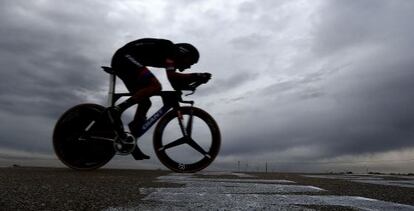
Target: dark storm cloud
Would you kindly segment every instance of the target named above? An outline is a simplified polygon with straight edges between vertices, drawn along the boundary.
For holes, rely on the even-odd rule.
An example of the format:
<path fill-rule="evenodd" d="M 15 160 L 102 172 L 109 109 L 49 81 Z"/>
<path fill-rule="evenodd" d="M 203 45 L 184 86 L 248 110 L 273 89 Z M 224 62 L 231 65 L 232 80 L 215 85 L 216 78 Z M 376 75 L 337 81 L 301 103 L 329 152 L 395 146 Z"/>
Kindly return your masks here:
<path fill-rule="evenodd" d="M 257 50 L 264 48 L 262 47 L 268 43 L 264 41 L 267 40 L 269 40 L 271 38 L 270 36 L 262 35 L 255 33 L 250 35 L 238 37 L 231 40 L 231 44 L 235 46 L 236 49 L 240 49 L 241 50 L 246 52 L 244 53 L 249 53 L 249 51 L 259 51 Z"/>
<path fill-rule="evenodd" d="M 409 22 L 413 17 L 414 3 L 405 1 L 328 1 L 326 5 L 321 8 L 320 13 L 323 13 L 314 45 L 315 58 L 330 57 L 331 60 L 341 61 L 353 54 L 360 55 L 363 59 L 357 57 L 350 59 L 345 59 L 352 63 L 340 76 L 328 82 L 330 88 L 329 93 L 336 100 L 337 111 L 341 117 L 338 121 L 340 130 L 336 129 L 335 133 L 323 135 L 320 140 L 336 140 L 327 144 L 333 146 L 335 152 L 342 154 L 354 154 L 372 152 L 378 152 L 414 146 L 413 142 L 414 102 L 414 95 L 412 91 L 414 87 L 414 70 L 414 55 L 412 49 L 408 47 L 414 45 L 414 31 Z"/>
<path fill-rule="evenodd" d="M 107 37 L 103 36 L 105 29 L 98 24 L 105 17 L 101 10 L 105 5 L 93 1 L 85 4 L 78 2 L 69 3 L 65 1 L 30 1 L 14 1 L 10 2 L 2 1 L 0 9 L 0 64 L 0 112 L 2 119 L 2 126 L 0 130 L 1 147 L 38 152 L 50 152 L 51 146 L 50 142 L 54 123 L 63 112 L 71 106 L 87 101 L 92 94 L 101 91 L 105 76 L 99 69 L 100 62 L 110 55 L 102 55 L 101 43 L 105 43 Z"/>
<path fill-rule="evenodd" d="M 280 1 L 266 0 L 241 2 L 235 1 L 178 1 L 173 3 L 160 1 L 137 2 L 109 1 L 4 1 L 0 2 L 0 115 L 3 126 L 0 131 L 0 147 L 29 151 L 50 152 L 50 138 L 56 118 L 70 106 L 91 100 L 103 103 L 104 97 L 102 93 L 106 90 L 107 76 L 99 70 L 99 65 L 108 65 L 113 51 L 122 44 L 138 37 L 150 36 L 166 38 L 176 42 L 190 42 L 198 47 L 202 55 L 199 63 L 193 69 L 213 72 L 213 80 L 197 91 L 197 102 L 199 106 L 208 110 L 216 119 L 220 125 L 223 137 L 223 146 L 219 159 L 286 160 L 298 161 L 335 158 L 339 156 L 379 153 L 413 147 L 414 105 L 413 83 L 414 79 L 413 62 L 414 31 L 409 22 L 413 19 L 414 4 L 409 1 Z"/>
<path fill-rule="evenodd" d="M 414 65 L 413 59 L 404 63 L 401 61 L 393 65 L 376 65 L 366 72 L 361 78 L 354 76 L 349 78 L 344 76 L 343 80 L 350 80 L 353 87 L 349 87 L 345 90 L 338 91 L 334 96 L 337 100 L 340 114 L 346 117 L 342 122 L 341 128 L 344 130 L 338 132 L 338 141 L 348 144 L 337 144 L 337 151 L 349 153 L 377 152 L 414 146 L 412 141 L 414 138 L 413 128 L 414 122 L 413 111 L 414 101 L 413 86 L 414 75 L 412 68 Z M 371 62 L 378 62 L 376 58 Z"/>
<path fill-rule="evenodd" d="M 408 44 L 412 43 L 414 39 L 414 31 L 411 26 L 412 12 L 414 6 L 412 2 L 399 0 L 395 1 L 373 1 L 375 0 L 361 1 L 352 0 L 350 1 L 327 1 L 318 12 L 321 14 L 316 21 L 320 24 L 315 32 L 316 41 L 314 45 L 314 51 L 320 56 L 324 56 L 360 45 L 370 45 L 370 44 L 382 46 L 384 45 L 390 49 L 387 50 L 399 50 Z"/>
<path fill-rule="evenodd" d="M 414 147 L 414 82 L 414 54 L 411 48 L 414 44 L 414 29 L 408 25 L 413 16 L 414 3 L 403 1 L 327 1 L 317 12 L 313 33 L 310 57 L 314 62 L 323 61 L 327 64 L 310 74 L 302 74 L 284 81 L 277 82 L 262 89 L 249 92 L 259 94 L 263 98 L 253 98 L 256 102 L 243 111 L 239 110 L 239 116 L 250 110 L 256 111 L 255 115 L 246 117 L 260 122 L 260 125 L 250 124 L 255 128 L 244 132 L 247 136 L 235 136 L 231 146 L 226 147 L 228 154 L 255 151 L 259 153 L 282 153 L 290 149 L 315 146 L 316 154 L 310 153 L 309 158 L 321 159 L 347 155 L 358 155 L 370 153 L 378 153 Z M 261 144 L 242 145 L 253 142 Z M 263 104 L 273 109 L 266 109 Z"/>
<path fill-rule="evenodd" d="M 220 76 L 217 76 L 213 75 L 213 80 L 212 78 L 214 84 L 205 88 L 201 88 L 196 92 L 202 96 L 213 97 L 219 92 L 230 92 L 241 87 L 242 87 L 248 82 L 257 78 L 258 76 L 257 74 L 247 71 L 238 70 L 238 73 L 234 74 L 230 77 L 224 78 L 220 78 Z"/>
<path fill-rule="evenodd" d="M 1 129 L 0 138 L 1 142 L 0 148 L 5 151 L 9 149 L 14 149 L 17 151 L 35 152 L 44 153 L 50 154 L 51 146 L 51 140 L 50 135 L 53 130 L 54 123 L 55 121 L 49 118 L 41 117 L 37 113 L 37 116 L 23 115 L 9 114 L 5 112 L 0 113 L 0 117 L 3 121 Z"/>
<path fill-rule="evenodd" d="M 94 53 L 99 50 L 96 43 L 102 43 L 103 39 L 98 36 L 102 29 L 94 27 L 93 23 L 84 23 L 84 19 L 98 21 L 99 11 L 76 3 L 68 4 L 61 1 L 56 1 L 51 5 L 37 1 L 31 2 L 16 1 L 9 3 L 4 3 L 0 9 L 1 17 L 0 21 L 2 26 L 0 30 L 1 61 L 2 65 L 0 89 L 0 108 L 5 111 L 25 115 L 50 115 L 55 118 L 68 104 L 83 101 L 82 97 L 75 93 L 84 90 L 97 90 L 102 79 Z M 96 33 L 96 37 L 86 36 L 88 32 Z M 98 9 L 99 3 L 93 6 Z"/>

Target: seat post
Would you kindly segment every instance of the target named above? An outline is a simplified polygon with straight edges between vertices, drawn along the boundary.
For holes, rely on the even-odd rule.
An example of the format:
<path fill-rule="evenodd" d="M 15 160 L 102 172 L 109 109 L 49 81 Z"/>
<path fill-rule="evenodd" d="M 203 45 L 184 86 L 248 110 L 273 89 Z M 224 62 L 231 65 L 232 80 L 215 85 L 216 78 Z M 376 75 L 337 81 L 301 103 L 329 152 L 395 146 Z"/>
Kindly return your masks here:
<path fill-rule="evenodd" d="M 114 106 L 114 100 L 115 90 L 116 82 L 116 78 L 115 74 L 108 74 L 110 75 L 109 80 L 110 78 L 109 82 L 109 86 L 108 99 L 108 106 Z"/>

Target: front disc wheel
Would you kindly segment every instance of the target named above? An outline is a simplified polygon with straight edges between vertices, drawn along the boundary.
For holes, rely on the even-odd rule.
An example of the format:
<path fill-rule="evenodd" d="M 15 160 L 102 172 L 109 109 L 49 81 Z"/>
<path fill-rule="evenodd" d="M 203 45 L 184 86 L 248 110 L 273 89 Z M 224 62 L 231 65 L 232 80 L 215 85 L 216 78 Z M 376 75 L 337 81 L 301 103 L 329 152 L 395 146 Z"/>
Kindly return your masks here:
<path fill-rule="evenodd" d="M 207 112 L 195 107 L 181 107 L 181 108 L 170 111 L 160 120 L 154 132 L 154 146 L 155 152 L 160 161 L 168 168 L 176 172 L 187 173 L 200 171 L 210 165 L 218 155 L 221 143 L 221 137 L 218 125 L 212 117 Z"/>

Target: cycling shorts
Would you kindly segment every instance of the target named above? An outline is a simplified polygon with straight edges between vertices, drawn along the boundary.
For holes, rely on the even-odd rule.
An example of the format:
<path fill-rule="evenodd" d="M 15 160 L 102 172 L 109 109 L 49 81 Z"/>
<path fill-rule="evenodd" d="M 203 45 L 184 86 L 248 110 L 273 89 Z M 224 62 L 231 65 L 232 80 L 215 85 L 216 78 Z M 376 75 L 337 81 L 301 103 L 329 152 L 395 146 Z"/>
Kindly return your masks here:
<path fill-rule="evenodd" d="M 112 59 L 112 65 L 111 63 L 112 68 L 116 71 L 116 75 L 123 81 L 128 90 L 132 93 L 136 91 L 145 87 L 148 87 L 155 76 L 150 72 L 146 66 L 142 65 L 139 61 L 128 54 L 124 54 L 117 52 Z"/>

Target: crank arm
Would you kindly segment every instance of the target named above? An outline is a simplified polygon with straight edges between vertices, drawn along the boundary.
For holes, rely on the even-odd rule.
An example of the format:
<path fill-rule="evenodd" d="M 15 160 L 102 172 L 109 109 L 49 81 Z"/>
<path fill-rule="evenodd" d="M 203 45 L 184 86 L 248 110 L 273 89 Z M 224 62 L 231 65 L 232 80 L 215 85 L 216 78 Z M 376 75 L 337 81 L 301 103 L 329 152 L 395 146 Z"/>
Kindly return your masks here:
<path fill-rule="evenodd" d="M 89 136 L 91 137 L 83 138 L 85 137 L 81 137 L 77 140 L 82 141 L 96 140 L 99 141 L 108 141 L 115 142 L 115 139 L 108 138 L 95 136 Z"/>

